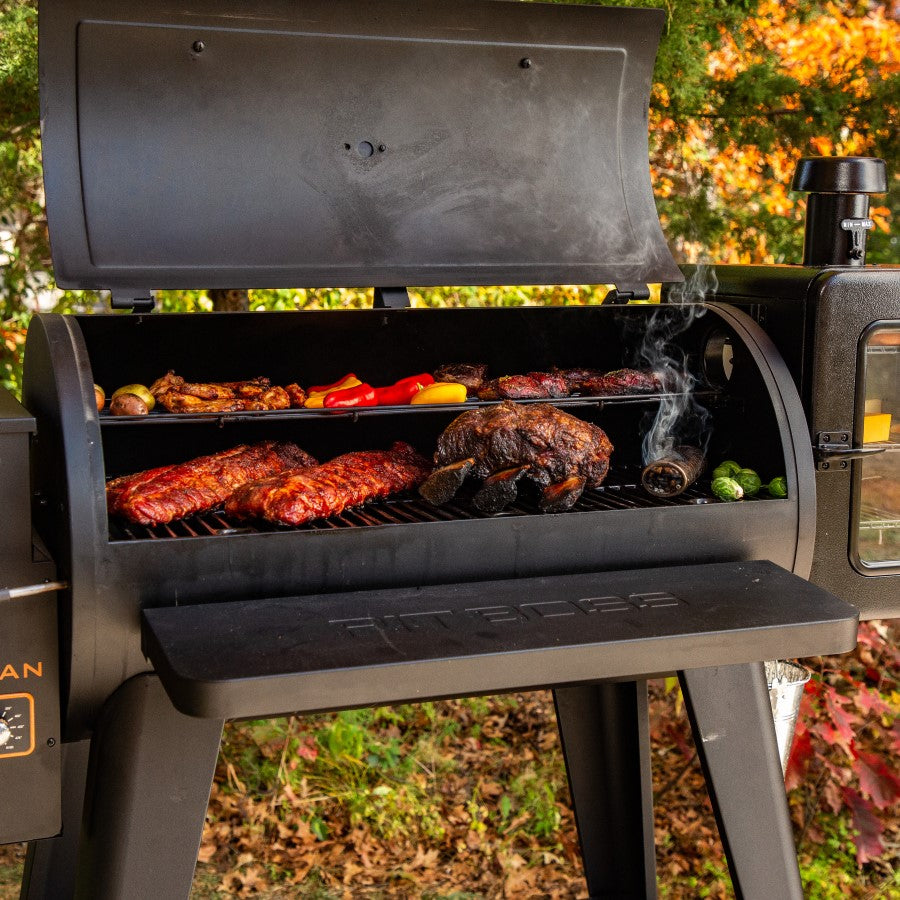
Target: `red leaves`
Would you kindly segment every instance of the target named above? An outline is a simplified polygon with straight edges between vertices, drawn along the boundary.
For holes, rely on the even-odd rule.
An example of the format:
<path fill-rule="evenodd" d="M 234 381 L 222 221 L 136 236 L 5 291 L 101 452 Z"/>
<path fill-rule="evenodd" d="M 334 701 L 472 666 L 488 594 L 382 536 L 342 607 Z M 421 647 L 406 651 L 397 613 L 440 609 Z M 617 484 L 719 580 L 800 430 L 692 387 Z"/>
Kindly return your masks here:
<path fill-rule="evenodd" d="M 861 865 L 881 855 L 885 850 L 880 838 L 883 830 L 883 825 L 875 813 L 872 804 L 851 788 L 845 788 L 843 792 L 844 799 L 847 805 L 851 809 L 853 824 L 859 835 L 854 836 L 853 841 L 857 849 L 857 860 Z"/>
<path fill-rule="evenodd" d="M 854 768 L 858 776 L 861 792 L 869 797 L 877 808 L 883 810 L 888 808 L 900 800 L 900 778 L 888 768 L 884 760 L 873 754 L 860 751 L 857 755 L 857 760 Z"/>

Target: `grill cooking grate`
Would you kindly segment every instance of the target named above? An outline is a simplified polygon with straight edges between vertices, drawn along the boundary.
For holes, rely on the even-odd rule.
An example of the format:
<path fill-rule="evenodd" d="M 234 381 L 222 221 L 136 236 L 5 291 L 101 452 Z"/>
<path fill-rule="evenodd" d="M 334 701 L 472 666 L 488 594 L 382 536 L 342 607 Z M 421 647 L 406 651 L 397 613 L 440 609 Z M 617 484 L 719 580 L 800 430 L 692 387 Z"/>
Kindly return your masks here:
<path fill-rule="evenodd" d="M 464 488 L 454 500 L 440 507 L 434 507 L 412 494 L 348 509 L 341 514 L 295 527 L 278 526 L 261 520 L 244 521 L 232 519 L 221 511 L 213 511 L 155 527 L 146 527 L 115 519 L 110 521 L 110 541 L 149 540 L 295 531 L 324 531 L 371 526 L 415 524 L 488 518 L 506 518 L 541 514 L 537 504 L 537 492 L 526 487 L 521 491 L 518 499 L 497 515 L 491 517 L 480 512 L 469 502 L 475 488 Z M 585 492 L 570 512 L 636 509 L 670 506 L 701 505 L 715 501 L 695 485 L 675 498 L 649 497 L 635 482 L 605 485 Z"/>

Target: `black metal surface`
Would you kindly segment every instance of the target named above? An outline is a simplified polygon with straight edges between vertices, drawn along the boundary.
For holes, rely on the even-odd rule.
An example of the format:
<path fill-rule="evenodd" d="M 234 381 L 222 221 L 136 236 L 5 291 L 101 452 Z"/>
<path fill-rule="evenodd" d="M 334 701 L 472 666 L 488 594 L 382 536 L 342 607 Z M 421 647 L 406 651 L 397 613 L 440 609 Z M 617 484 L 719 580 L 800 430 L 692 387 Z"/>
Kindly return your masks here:
<path fill-rule="evenodd" d="M 384 446 L 403 438 L 430 456 L 438 434 L 459 413 L 459 407 L 345 416 L 280 414 L 178 421 L 150 416 L 132 425 L 96 414 L 92 386 L 152 381 L 170 367 L 191 378 L 226 380 L 267 373 L 277 383 L 322 381 L 352 371 L 381 384 L 459 358 L 487 360 L 496 374 L 587 364 L 609 370 L 633 363 L 635 348 L 654 316 L 680 316 L 689 311 L 639 306 L 614 307 L 448 310 L 389 310 L 312 314 L 35 317 L 27 339 L 25 401 L 38 418 L 43 438 L 32 453 L 41 491 L 47 496 L 40 521 L 73 591 L 62 618 L 67 650 L 67 737 L 84 735 L 103 700 L 127 676 L 145 670 L 134 615 L 145 606 L 400 586 L 764 558 L 806 575 L 812 534 L 811 454 L 804 418 L 788 375 L 767 357 L 774 353 L 761 330 L 736 310 L 711 306 L 679 337 L 679 350 L 699 372 L 709 334 L 726 332 L 736 353 L 733 376 L 707 393 L 713 420 L 709 457 L 726 459 L 752 444 L 756 468 L 788 477 L 789 498 L 736 504 L 702 503 L 703 493 L 652 506 L 625 487 L 589 493 L 575 511 L 550 517 L 535 514 L 530 486 L 523 484 L 519 503 L 502 516 L 471 518 L 464 505 L 433 514 L 441 521 L 421 521 L 423 508 L 390 503 L 347 514 L 352 524 L 375 523 L 361 531 L 333 520 L 302 531 L 250 527 L 212 519 L 173 526 L 173 532 L 191 540 L 160 540 L 141 530 L 128 539 L 114 523 L 112 542 L 103 499 L 103 479 L 265 438 L 290 439 L 324 460 L 349 449 Z M 608 431 L 615 446 L 613 466 L 637 466 L 645 418 L 660 398 L 631 402 L 587 403 L 571 408 Z"/>
<path fill-rule="evenodd" d="M 58 836 L 29 842 L 22 879 L 20 900 L 69 900 L 73 897 L 76 880 L 78 847 L 80 840 L 85 790 L 89 758 L 90 742 L 86 740 L 61 744 L 62 768 L 62 830 Z"/>
<path fill-rule="evenodd" d="M 554 692 L 556 714 L 577 824 L 589 897 L 641 898 L 656 897 L 656 870 L 647 681 L 627 681 L 558 688 Z"/>
<path fill-rule="evenodd" d="M 663 11 L 487 2 L 321 0 L 205 3 L 184 7 L 119 0 L 46 4 L 40 20 L 44 172 L 56 279 L 62 287 L 113 288 L 123 296 L 143 296 L 147 288 L 554 283 L 617 283 L 624 288 L 681 279 L 659 228 L 647 165 L 647 107 L 656 46 L 664 20 Z"/>
<path fill-rule="evenodd" d="M 780 900 L 802 900 L 803 894 L 763 662 L 688 669 L 679 674 L 686 707 L 729 867 L 736 900 L 776 897 Z"/>
<path fill-rule="evenodd" d="M 803 262 L 804 266 L 863 266 L 865 262 L 865 249 L 867 233 L 875 224 L 868 218 L 869 206 L 869 195 L 887 192 L 887 179 L 885 163 L 881 159 L 857 157 L 802 158 L 796 167 L 791 190 L 809 193 L 806 216 Z"/>
<path fill-rule="evenodd" d="M 4 388 L 0 387 L 0 466 L 4 475 L 0 482 L 0 618 L 0 783 L 7 785 L 0 809 L 0 844 L 53 835 L 60 829 L 60 683 L 56 592 L 41 592 L 55 577 L 55 567 L 32 532 L 29 447 L 36 421 Z"/>
<path fill-rule="evenodd" d="M 872 194 L 885 193 L 887 189 L 887 174 L 884 160 L 868 157 L 803 157 L 797 163 L 791 186 L 792 191 L 822 194 Z"/>
<path fill-rule="evenodd" d="M 125 682 L 106 703 L 92 742 L 75 890 L 77 900 L 189 897 L 223 725 L 221 721 L 183 716 L 174 709 L 156 677 L 142 674 Z"/>
<path fill-rule="evenodd" d="M 640 678 L 685 668 L 845 651 L 856 645 L 856 612 L 826 592 L 768 562 L 748 562 L 442 585 L 148 609 L 142 613 L 144 650 L 177 708 L 191 715 L 224 718 L 324 710 L 590 682 L 608 678 Z"/>
<path fill-rule="evenodd" d="M 900 267 L 868 267 L 857 269 L 813 269 L 789 266 L 769 267 L 718 266 L 715 270 L 719 285 L 717 297 L 745 309 L 761 322 L 784 355 L 800 393 L 806 413 L 808 440 L 813 445 L 819 435 L 860 435 L 864 410 L 861 397 L 860 341 L 873 323 L 900 320 Z M 816 519 L 809 532 L 815 534 L 815 552 L 809 578 L 859 608 L 863 619 L 900 617 L 900 575 L 870 570 L 864 574 L 854 567 L 850 558 L 859 493 L 860 460 L 847 460 L 815 473 Z"/>

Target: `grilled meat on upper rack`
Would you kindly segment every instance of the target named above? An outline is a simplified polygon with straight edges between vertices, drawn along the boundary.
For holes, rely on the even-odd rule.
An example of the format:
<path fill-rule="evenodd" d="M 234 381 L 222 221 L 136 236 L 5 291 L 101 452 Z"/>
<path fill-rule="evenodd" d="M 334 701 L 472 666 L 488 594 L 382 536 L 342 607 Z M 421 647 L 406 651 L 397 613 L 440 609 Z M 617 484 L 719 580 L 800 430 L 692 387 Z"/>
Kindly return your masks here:
<path fill-rule="evenodd" d="M 496 513 L 516 498 L 516 483 L 522 475 L 544 487 L 539 507 L 547 513 L 571 508 L 586 487 L 597 487 L 606 476 L 613 447 L 602 429 L 543 403 L 523 405 L 504 400 L 496 406 L 470 410 L 457 417 L 439 437 L 435 461 L 439 467 L 420 488 L 420 493 L 436 506 L 452 498 L 469 474 L 487 479 L 473 502 L 483 512 Z"/>
<path fill-rule="evenodd" d="M 113 479 L 106 486 L 108 513 L 122 516 L 138 524 L 149 526 L 158 525 L 214 508 L 226 500 L 235 489 L 249 481 L 261 479 L 289 469 L 316 465 L 316 460 L 291 442 L 266 441 L 253 445 L 241 445 L 220 453 L 200 457 L 184 463 L 161 467 Z"/>
<path fill-rule="evenodd" d="M 260 377 L 247 381 L 211 383 L 191 383 L 171 371 L 150 386 L 150 392 L 161 407 L 172 413 L 217 413 L 262 410 L 279 410 L 302 405 L 306 394 L 296 385 L 290 385 L 286 388 L 272 386 L 268 378 Z"/>
<path fill-rule="evenodd" d="M 584 378 L 580 383 L 579 389 L 582 394 L 602 396 L 657 393 L 663 391 L 663 385 L 658 375 L 650 370 L 640 370 L 624 368 L 606 373 L 599 377 Z"/>
<path fill-rule="evenodd" d="M 338 514 L 347 508 L 417 487 L 429 475 L 431 465 L 409 445 L 402 442 L 395 442 L 389 451 L 364 451 L 347 453 L 318 466 L 284 473 L 247 485 L 235 491 L 226 504 L 226 512 L 241 518 L 262 518 L 276 523 L 297 526 L 312 520 Z"/>
<path fill-rule="evenodd" d="M 432 374 L 436 382 L 454 382 L 463 384 L 466 388 L 470 397 L 476 394 L 484 382 L 487 370 L 487 364 L 451 364 L 440 367 Z"/>
<path fill-rule="evenodd" d="M 483 400 L 513 400 L 558 398 L 567 396 L 569 392 L 562 377 L 554 373 L 530 372 L 526 375 L 503 376 L 484 383 L 478 391 L 478 399 Z"/>

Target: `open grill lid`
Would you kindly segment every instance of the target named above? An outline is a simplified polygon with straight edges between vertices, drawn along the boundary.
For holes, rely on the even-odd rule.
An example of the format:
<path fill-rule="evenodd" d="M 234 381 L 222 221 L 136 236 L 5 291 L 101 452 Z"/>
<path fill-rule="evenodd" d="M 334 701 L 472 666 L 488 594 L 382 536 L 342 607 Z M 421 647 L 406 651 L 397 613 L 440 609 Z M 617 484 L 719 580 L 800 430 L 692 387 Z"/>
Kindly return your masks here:
<path fill-rule="evenodd" d="M 653 282 L 681 280 L 658 223 L 647 165 L 647 111 L 653 64 L 664 17 L 662 10 L 571 7 L 476 0 L 368 0 L 218 0 L 177 4 L 163 0 L 74 0 L 41 9 L 41 76 L 45 181 L 55 272 L 61 287 L 103 289 L 137 297 L 155 288 L 265 287 L 536 283 L 615 283 L 622 293 Z"/>

